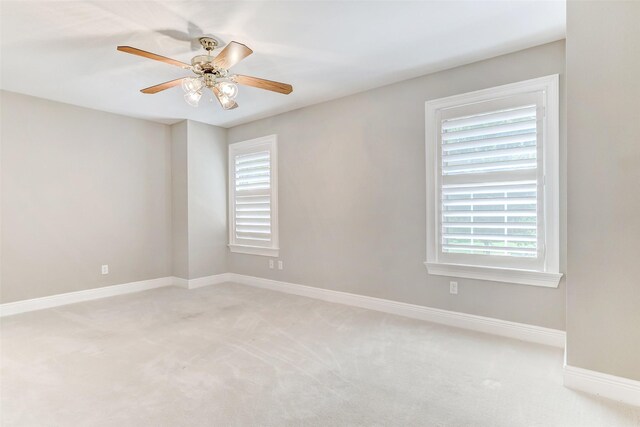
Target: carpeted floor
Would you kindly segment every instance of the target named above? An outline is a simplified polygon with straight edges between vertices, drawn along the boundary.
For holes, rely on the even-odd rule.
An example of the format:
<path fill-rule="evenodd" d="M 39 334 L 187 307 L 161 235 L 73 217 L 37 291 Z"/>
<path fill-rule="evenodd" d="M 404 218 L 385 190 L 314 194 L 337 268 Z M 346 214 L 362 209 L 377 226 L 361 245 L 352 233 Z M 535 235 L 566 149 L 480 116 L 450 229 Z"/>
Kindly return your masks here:
<path fill-rule="evenodd" d="M 166 288 L 13 316 L 2 320 L 1 400 L 2 426 L 376 426 L 640 426 L 640 408 L 630 407 L 563 388 L 561 374 L 563 354 L 561 350 L 310 299 L 233 284 L 195 289 Z"/>

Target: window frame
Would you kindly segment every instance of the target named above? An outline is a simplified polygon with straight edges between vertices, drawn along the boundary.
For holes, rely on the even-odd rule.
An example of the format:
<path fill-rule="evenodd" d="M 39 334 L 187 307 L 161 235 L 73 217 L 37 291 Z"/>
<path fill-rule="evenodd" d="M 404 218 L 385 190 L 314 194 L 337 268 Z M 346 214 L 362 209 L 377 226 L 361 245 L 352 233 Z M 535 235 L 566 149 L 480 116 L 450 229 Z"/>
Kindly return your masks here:
<path fill-rule="evenodd" d="M 228 246 L 231 252 L 253 255 L 275 257 L 279 256 L 278 199 L 278 161 L 277 138 L 277 134 L 273 134 L 253 139 L 229 144 L 228 149 L 228 185 L 229 241 Z M 236 225 L 235 224 L 235 203 L 236 199 L 235 180 L 235 156 L 252 153 L 259 149 L 263 151 L 266 147 L 269 151 L 270 155 L 270 201 L 271 233 L 271 241 L 269 246 L 262 246 L 242 244 L 238 243 L 235 236 Z"/>
<path fill-rule="evenodd" d="M 559 271 L 559 122 L 559 76 L 557 74 L 462 94 L 427 101 L 425 105 L 426 145 L 427 259 L 424 263 L 429 274 L 442 276 L 457 277 L 550 287 L 556 288 L 562 275 Z M 538 178 L 539 204 L 538 221 L 541 225 L 538 230 L 540 234 L 538 242 L 542 244 L 542 257 L 537 266 L 514 263 L 509 260 L 483 264 L 480 260 L 487 260 L 487 255 L 470 255 L 466 258 L 474 262 L 459 263 L 441 251 L 441 205 L 440 200 L 441 184 L 441 152 L 440 145 L 441 113 L 447 109 L 473 107 L 482 103 L 492 104 L 511 97 L 537 93 L 542 95 L 542 127 L 542 133 L 538 140 L 538 153 L 543 153 L 538 159 Z"/>

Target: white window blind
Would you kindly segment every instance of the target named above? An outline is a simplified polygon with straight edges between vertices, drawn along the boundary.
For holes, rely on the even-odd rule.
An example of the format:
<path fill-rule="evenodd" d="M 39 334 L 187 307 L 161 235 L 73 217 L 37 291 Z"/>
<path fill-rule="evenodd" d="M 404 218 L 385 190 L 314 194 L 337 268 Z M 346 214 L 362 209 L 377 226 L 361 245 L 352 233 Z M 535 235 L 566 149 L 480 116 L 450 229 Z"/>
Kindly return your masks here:
<path fill-rule="evenodd" d="M 526 105 L 443 120 L 441 124 L 441 166 L 442 176 L 441 199 L 441 239 L 442 251 L 446 253 L 471 254 L 536 258 L 538 249 L 537 196 L 538 177 L 537 170 L 537 105 Z M 515 171 L 527 172 L 513 175 Z"/>
<path fill-rule="evenodd" d="M 230 193 L 230 246 L 232 251 L 260 255 L 277 256 L 277 208 L 276 137 L 273 135 L 268 137 L 232 144 L 229 149 Z"/>
<path fill-rule="evenodd" d="M 548 285 L 559 280 L 558 267 L 559 244 L 558 239 L 558 99 L 557 76 L 543 78 L 427 102 L 427 187 L 428 239 L 426 263 L 429 273 L 505 281 L 505 270 L 545 273 L 537 276 L 520 275 L 512 281 L 519 283 Z M 499 277 L 486 272 L 500 270 Z"/>

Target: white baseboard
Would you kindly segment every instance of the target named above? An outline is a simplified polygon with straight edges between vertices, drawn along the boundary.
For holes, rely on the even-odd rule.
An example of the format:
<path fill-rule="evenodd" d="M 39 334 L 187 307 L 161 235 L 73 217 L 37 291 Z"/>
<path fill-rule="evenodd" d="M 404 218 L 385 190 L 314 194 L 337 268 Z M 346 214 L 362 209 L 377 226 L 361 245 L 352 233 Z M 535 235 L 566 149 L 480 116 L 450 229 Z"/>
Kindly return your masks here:
<path fill-rule="evenodd" d="M 171 277 L 159 278 L 97 288 L 60 294 L 49 296 L 0 304 L 0 317 L 49 308 L 86 301 L 126 294 L 173 285 L 173 281 Z"/>
<path fill-rule="evenodd" d="M 224 273 L 220 274 L 202 277 L 193 279 L 186 279 L 177 277 L 173 277 L 173 285 L 187 289 L 194 289 L 206 286 L 218 284 L 231 281 L 231 273 Z"/>
<path fill-rule="evenodd" d="M 185 279 L 171 276 L 103 287 L 43 297 L 0 304 L 0 317 L 49 308 L 75 303 L 137 292 L 152 289 L 169 286 L 176 286 L 188 289 L 195 289 L 205 286 L 218 284 L 231 281 L 231 272 L 215 275 L 202 277 L 194 279 Z"/>
<path fill-rule="evenodd" d="M 119 295 L 173 285 L 187 289 L 193 289 L 228 282 L 232 282 L 343 304 L 374 310 L 461 328 L 563 348 L 565 339 L 564 331 L 445 310 L 326 289 L 231 273 L 224 273 L 216 275 L 208 276 L 193 279 L 185 279 L 177 277 L 166 277 L 98 288 L 8 303 L 0 304 L 0 316 L 5 316 Z"/>
<path fill-rule="evenodd" d="M 588 393 L 598 395 L 610 399 L 637 406 L 640 406 L 640 381 L 633 380 L 599 372 L 567 365 L 564 365 L 563 374 L 564 385 L 569 388 Z"/>
<path fill-rule="evenodd" d="M 175 277 L 171 277 L 173 285 L 179 287 L 187 289 L 189 289 L 189 279 L 186 279 L 173 276 Z"/>
<path fill-rule="evenodd" d="M 563 348 L 565 344 L 565 331 L 508 321 L 405 303 L 366 296 L 319 288 L 244 275 L 229 273 L 228 280 L 233 282 L 322 300 L 330 302 L 344 304 L 373 310 L 427 321 L 516 339 Z"/>

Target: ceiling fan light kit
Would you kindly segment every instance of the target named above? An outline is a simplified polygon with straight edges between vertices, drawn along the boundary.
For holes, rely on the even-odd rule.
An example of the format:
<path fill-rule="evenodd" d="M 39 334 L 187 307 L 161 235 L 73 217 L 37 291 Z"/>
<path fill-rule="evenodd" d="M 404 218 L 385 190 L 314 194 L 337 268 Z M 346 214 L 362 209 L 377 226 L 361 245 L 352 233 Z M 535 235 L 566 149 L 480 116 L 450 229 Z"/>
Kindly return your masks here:
<path fill-rule="evenodd" d="M 188 104 L 193 107 L 197 107 L 200 99 L 202 95 L 202 91 L 195 91 L 193 92 L 189 92 L 184 95 L 184 98 L 187 103 Z"/>
<path fill-rule="evenodd" d="M 203 86 L 201 81 L 196 78 L 189 77 L 182 79 L 181 87 L 186 93 L 190 92 L 194 92 L 200 90 Z"/>
<path fill-rule="evenodd" d="M 293 89 L 291 85 L 250 76 L 237 75 L 229 72 L 231 67 L 254 52 L 243 44 L 232 41 L 214 57 L 211 53 L 220 45 L 216 39 L 209 37 L 201 37 L 199 41 L 203 48 L 207 51 L 207 55 L 198 55 L 192 58 L 190 65 L 186 63 L 128 46 L 118 46 L 117 50 L 166 63 L 190 70 L 196 75 L 192 77 L 184 77 L 149 87 L 140 91 L 146 94 L 154 94 L 180 84 L 185 93 L 184 98 L 189 105 L 197 107 L 205 89 L 209 89 L 218 100 L 223 109 L 228 110 L 239 107 L 235 100 L 238 93 L 238 84 L 250 86 L 285 94 L 291 93 Z"/>

